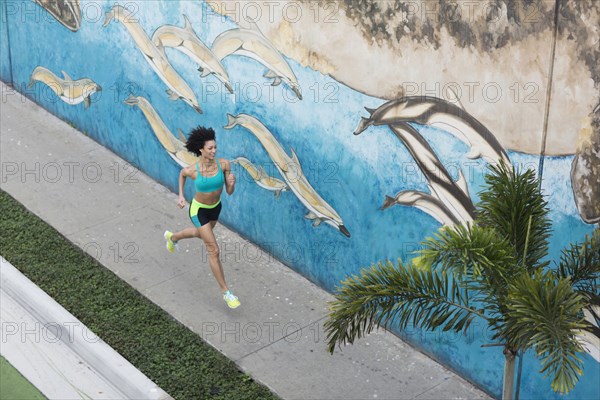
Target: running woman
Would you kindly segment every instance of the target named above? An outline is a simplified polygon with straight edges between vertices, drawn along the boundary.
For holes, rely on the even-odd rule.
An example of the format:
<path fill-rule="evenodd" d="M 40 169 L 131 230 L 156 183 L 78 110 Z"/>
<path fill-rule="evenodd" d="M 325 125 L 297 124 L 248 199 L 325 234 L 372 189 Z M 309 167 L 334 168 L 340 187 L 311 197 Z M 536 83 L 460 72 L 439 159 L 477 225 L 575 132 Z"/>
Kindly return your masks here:
<path fill-rule="evenodd" d="M 224 299 L 230 308 L 236 308 L 240 305 L 240 301 L 229 289 L 225 281 L 223 267 L 219 257 L 219 248 L 213 230 L 217 222 L 222 207 L 221 200 L 221 194 L 224 186 L 227 193 L 232 196 L 235 188 L 235 176 L 231 172 L 229 160 L 215 158 L 217 148 L 214 129 L 199 126 L 192 130 L 186 144 L 186 149 L 199 157 L 195 164 L 182 169 L 179 176 L 179 193 L 178 208 L 185 208 L 184 188 L 186 179 L 190 178 L 194 182 L 195 194 L 189 208 L 189 216 L 194 226 L 174 233 L 167 230 L 164 234 L 167 250 L 173 253 L 177 248 L 178 240 L 197 237 L 202 239 L 206 248 L 211 269 L 223 294 Z"/>

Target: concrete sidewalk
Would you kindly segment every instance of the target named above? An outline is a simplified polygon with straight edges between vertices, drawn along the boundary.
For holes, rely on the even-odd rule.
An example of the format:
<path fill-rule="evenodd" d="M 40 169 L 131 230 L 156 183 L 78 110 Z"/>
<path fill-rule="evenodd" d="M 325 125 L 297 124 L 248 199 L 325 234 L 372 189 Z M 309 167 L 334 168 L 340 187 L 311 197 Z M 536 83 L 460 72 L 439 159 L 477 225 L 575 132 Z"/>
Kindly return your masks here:
<path fill-rule="evenodd" d="M 236 310 L 229 310 L 221 297 L 199 240 L 181 241 L 179 253 L 171 254 L 166 251 L 162 235 L 165 229 L 177 230 L 190 225 L 186 213 L 176 207 L 178 196 L 139 171 L 133 171 L 127 162 L 20 95 L 4 96 L 0 111 L 0 157 L 2 161 L 2 188 L 136 289 L 238 364 L 240 368 L 285 399 L 416 399 L 487 398 L 484 393 L 391 334 L 378 332 L 332 355 L 327 354 L 323 327 L 330 295 L 222 225 L 216 226 L 216 235 L 221 247 L 223 262 L 228 283 L 243 304 Z M 2 91 L 13 90 L 2 84 Z"/>

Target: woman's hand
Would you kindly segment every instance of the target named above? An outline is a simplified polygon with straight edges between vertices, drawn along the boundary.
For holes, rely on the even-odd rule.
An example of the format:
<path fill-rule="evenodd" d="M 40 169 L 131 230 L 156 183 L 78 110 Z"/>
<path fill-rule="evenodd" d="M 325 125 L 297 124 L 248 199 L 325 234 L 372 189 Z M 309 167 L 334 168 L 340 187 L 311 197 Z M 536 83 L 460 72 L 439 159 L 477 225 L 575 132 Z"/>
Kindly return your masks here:
<path fill-rule="evenodd" d="M 226 180 L 227 184 L 229 187 L 233 187 L 235 185 L 236 179 L 235 175 L 233 173 L 229 173 Z"/>
<path fill-rule="evenodd" d="M 180 208 L 184 208 L 186 204 L 185 198 L 182 196 L 179 197 L 178 206 Z"/>
<path fill-rule="evenodd" d="M 225 177 L 225 188 L 228 195 L 232 195 L 235 189 L 235 185 L 236 179 L 235 175 L 231 172 L 231 164 L 228 160 L 224 160 L 223 170 Z"/>
<path fill-rule="evenodd" d="M 236 179 L 235 175 L 230 172 L 227 174 L 226 181 L 226 192 L 230 195 L 232 195 L 235 189 L 235 185 Z"/>

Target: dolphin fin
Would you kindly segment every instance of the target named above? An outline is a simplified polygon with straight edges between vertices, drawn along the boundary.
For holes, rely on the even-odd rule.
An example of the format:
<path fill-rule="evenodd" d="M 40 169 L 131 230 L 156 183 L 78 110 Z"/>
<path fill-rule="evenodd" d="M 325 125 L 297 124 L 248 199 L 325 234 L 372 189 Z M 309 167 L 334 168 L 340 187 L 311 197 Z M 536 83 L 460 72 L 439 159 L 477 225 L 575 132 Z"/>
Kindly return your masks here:
<path fill-rule="evenodd" d="M 258 172 L 258 180 L 265 178 L 269 177 L 267 173 L 262 166 L 258 166 L 257 170 Z"/>
<path fill-rule="evenodd" d="M 322 220 L 319 218 L 315 218 L 313 223 L 312 226 L 315 227 L 319 226 L 321 224 Z"/>
<path fill-rule="evenodd" d="M 463 173 L 461 169 L 459 167 L 458 174 L 459 174 L 458 178 L 456 182 L 461 189 L 465 194 L 468 198 L 469 196 L 470 198 L 468 186 L 465 178 Z"/>
<path fill-rule="evenodd" d="M 209 69 L 203 68 L 200 66 L 199 65 L 198 71 L 200 72 L 200 76 L 203 78 L 209 75 L 212 72 Z"/>
<path fill-rule="evenodd" d="M 192 26 L 188 18 L 184 13 L 183 15 L 185 23 L 184 28 L 184 29 L 195 35 L 195 31 L 194 31 Z"/>
<path fill-rule="evenodd" d="M 282 190 L 280 189 L 281 190 L 276 190 L 274 193 L 275 197 L 278 198 L 280 197 Z"/>
<path fill-rule="evenodd" d="M 305 215 L 305 218 L 308 219 L 313 220 L 318 219 L 318 217 L 314 212 L 310 211 L 309 212 L 309 213 Z"/>
<path fill-rule="evenodd" d="M 128 98 L 125 100 L 124 101 L 125 104 L 132 106 L 138 105 L 139 104 L 139 100 L 132 94 L 130 94 Z"/>
<path fill-rule="evenodd" d="M 237 125 L 238 123 L 236 117 L 235 117 L 227 112 L 228 123 L 225 127 L 224 125 L 224 129 L 231 129 Z"/>
<path fill-rule="evenodd" d="M 296 153 L 295 152 L 293 148 L 291 148 L 292 157 L 293 163 L 295 164 L 295 168 L 298 172 L 300 174 L 298 175 L 303 174 L 302 167 Z"/>
<path fill-rule="evenodd" d="M 392 197 L 386 194 L 384 202 L 380 208 L 379 209 L 383 211 L 384 210 L 392 206 L 395 202 L 395 198 Z"/>
<path fill-rule="evenodd" d="M 105 20 L 102 26 L 102 27 L 106 27 L 112 20 L 113 19 L 115 14 L 115 11 L 114 6 L 110 11 L 106 12 L 105 16 Z"/>
<path fill-rule="evenodd" d="M 376 111 L 376 109 L 368 108 L 369 107 L 364 107 L 367 112 L 369 112 L 370 116 L 371 115 Z"/>
<path fill-rule="evenodd" d="M 269 79 L 273 79 L 271 86 L 276 86 L 280 85 L 282 81 L 280 77 L 273 71 L 271 70 L 269 70 L 262 76 Z"/>
<path fill-rule="evenodd" d="M 179 95 L 178 95 L 170 89 L 167 89 L 166 92 L 171 100 L 175 100 L 174 101 L 179 99 Z"/>
<path fill-rule="evenodd" d="M 73 80 L 64 70 L 60 72 L 62 73 L 64 79 L 69 81 L 73 81 Z"/>
<path fill-rule="evenodd" d="M 88 108 L 90 106 L 91 102 L 89 95 L 88 97 L 87 95 L 84 99 L 84 110 Z"/>
<path fill-rule="evenodd" d="M 184 142 L 188 141 L 187 140 L 181 129 L 178 128 L 177 131 L 178 131 L 179 139 Z"/>
<path fill-rule="evenodd" d="M 476 159 L 481 157 L 481 153 L 477 147 L 473 146 L 470 150 L 466 157 L 470 159 Z"/>

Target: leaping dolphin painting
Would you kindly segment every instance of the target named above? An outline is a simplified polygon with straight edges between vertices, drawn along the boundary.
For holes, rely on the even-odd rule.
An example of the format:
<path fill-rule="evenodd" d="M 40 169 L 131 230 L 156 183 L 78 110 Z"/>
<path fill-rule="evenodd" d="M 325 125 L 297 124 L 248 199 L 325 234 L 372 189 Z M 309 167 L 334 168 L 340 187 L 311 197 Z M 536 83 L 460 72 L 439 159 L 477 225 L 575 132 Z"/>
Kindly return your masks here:
<path fill-rule="evenodd" d="M 371 115 L 367 118 L 362 118 L 354 133 L 358 134 L 372 125 L 387 125 L 402 122 L 414 122 L 419 124 L 440 126 L 471 147 L 467 157 L 472 158 L 482 157 L 491 164 L 498 164 L 502 159 L 510 166 L 510 160 L 506 152 L 492 133 L 482 124 L 460 106 L 437 97 L 419 96 L 408 96 L 386 102 L 375 110 L 366 108 Z"/>
<path fill-rule="evenodd" d="M 81 13 L 79 0 L 34 0 L 34 2 L 38 4 L 49 12 L 57 21 L 70 30 L 75 32 L 81 27 Z"/>
<path fill-rule="evenodd" d="M 243 167 L 257 184 L 259 186 L 263 188 L 275 192 L 275 197 L 279 197 L 282 191 L 285 191 L 289 189 L 288 185 L 284 182 L 276 178 L 269 176 L 262 166 L 257 167 L 249 160 L 243 157 L 238 157 L 231 162 L 236 163 Z"/>
<path fill-rule="evenodd" d="M 147 99 L 141 96 L 135 96 L 131 95 L 123 102 L 130 106 L 138 106 L 147 119 L 156 137 L 172 159 L 177 162 L 180 166 L 185 167 L 191 165 L 196 161 L 196 157 L 186 149 L 184 143 L 185 139 L 180 132 L 180 140 L 173 136 L 171 132 L 153 107 Z"/>
<path fill-rule="evenodd" d="M 41 66 L 37 66 L 30 76 L 29 88 L 37 81 L 44 83 L 63 101 L 71 105 L 75 105 L 84 102 L 84 109 L 87 109 L 91 103 L 91 95 L 102 90 L 101 86 L 96 83 L 89 78 L 85 78 L 74 80 L 64 71 L 62 71 L 64 79 L 61 79 L 49 70 Z"/>
<path fill-rule="evenodd" d="M 220 60 L 232 54 L 243 55 L 256 60 L 270 70 L 263 76 L 273 79 L 273 86 L 279 85 L 283 81 L 291 88 L 300 100 L 302 100 L 302 96 L 299 84 L 295 75 L 291 68 L 278 51 L 265 37 L 259 33 L 249 29 L 235 28 L 221 33 L 214 41 L 211 48 L 216 57 Z"/>
<path fill-rule="evenodd" d="M 342 219 L 334 209 L 324 200 L 320 196 L 307 180 L 302 170 L 301 165 L 295 153 L 292 148 L 292 157 L 289 157 L 280 144 L 273 135 L 258 119 L 246 114 L 240 114 L 236 116 L 227 113 L 228 119 L 228 124 L 223 128 L 231 129 L 238 125 L 242 126 L 251 132 L 261 143 L 290 189 L 309 211 L 305 218 L 313 220 L 313 226 L 317 226 L 324 222 L 339 230 L 345 236 L 350 237 L 350 233 L 344 225 Z"/>
<path fill-rule="evenodd" d="M 396 136 L 404 144 L 426 178 L 427 178 L 432 195 L 442 202 L 456 220 L 463 222 L 469 222 L 473 220 L 475 216 L 475 208 L 470 198 L 465 178 L 460 170 L 457 183 L 454 181 L 431 147 L 423 137 L 409 123 L 396 123 L 388 126 Z M 357 133 L 359 134 L 365 130 L 362 130 Z"/>
<path fill-rule="evenodd" d="M 138 22 L 130 15 L 131 13 L 122 6 L 118 5 L 114 5 L 110 11 L 106 13 L 106 18 L 103 27 L 105 27 L 114 19 L 122 23 L 130 34 L 139 49 L 152 68 L 164 83 L 170 88 L 166 92 L 172 100 L 181 99 L 194 108 L 197 112 L 202 113 L 196 97 L 192 90 L 187 83 L 175 70 L 169 62 L 160 43 L 158 47 L 155 45 Z"/>
<path fill-rule="evenodd" d="M 153 43 L 158 46 L 171 47 L 176 49 L 187 55 L 199 65 L 199 69 L 202 78 L 212 74 L 223 83 L 229 92 L 233 93 L 233 88 L 229 80 L 229 77 L 220 61 L 213 53 L 199 38 L 194 31 L 188 18 L 184 14 L 185 24 L 184 28 L 171 25 L 162 25 L 155 31 L 152 37 Z"/>
<path fill-rule="evenodd" d="M 423 192 L 412 190 L 406 190 L 398 193 L 393 197 L 387 195 L 383 204 L 380 209 L 384 210 L 396 204 L 407 206 L 413 206 L 430 215 L 443 225 L 450 226 L 461 223 L 460 222 L 437 197 Z"/>
<path fill-rule="evenodd" d="M 410 124 L 396 124 L 389 126 L 392 131 L 406 146 L 409 152 L 415 160 L 427 180 L 432 193 L 444 204 L 457 219 L 463 222 L 472 222 L 475 216 L 475 207 L 469 195 L 465 178 L 459 169 L 459 174 L 458 181 L 454 181 L 431 147 L 416 130 Z"/>

